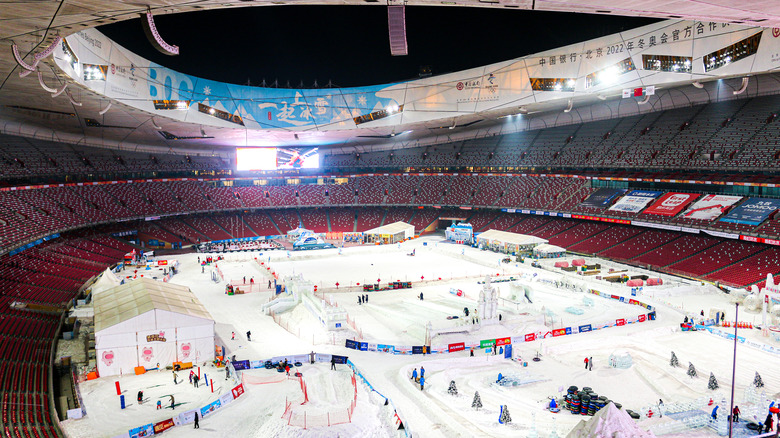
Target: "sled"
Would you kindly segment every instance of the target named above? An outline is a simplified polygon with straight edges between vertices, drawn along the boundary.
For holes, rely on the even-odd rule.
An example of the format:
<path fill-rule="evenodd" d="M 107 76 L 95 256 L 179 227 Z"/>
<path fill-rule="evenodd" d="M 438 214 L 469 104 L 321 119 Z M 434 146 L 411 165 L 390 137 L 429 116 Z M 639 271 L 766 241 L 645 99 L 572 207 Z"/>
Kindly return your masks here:
<path fill-rule="evenodd" d="M 560 412 L 560 408 L 556 408 L 558 407 L 554 408 L 548 408 L 549 411 L 553 413 L 557 413 Z"/>
<path fill-rule="evenodd" d="M 446 318 L 449 320 L 455 319 L 459 319 L 459 316 L 447 316 Z"/>

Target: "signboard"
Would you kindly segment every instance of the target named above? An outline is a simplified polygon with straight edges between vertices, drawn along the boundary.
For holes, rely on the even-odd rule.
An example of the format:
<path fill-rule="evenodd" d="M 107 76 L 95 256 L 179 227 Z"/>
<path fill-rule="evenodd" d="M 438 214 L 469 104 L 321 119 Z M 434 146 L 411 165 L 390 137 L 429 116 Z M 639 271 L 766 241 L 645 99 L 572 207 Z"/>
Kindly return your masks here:
<path fill-rule="evenodd" d="M 235 387 L 231 390 L 234 400 L 235 399 L 241 396 L 244 392 L 244 390 L 243 383 Z"/>
<path fill-rule="evenodd" d="M 626 320 L 624 319 L 617 319 L 616 321 L 616 325 L 618 326 L 622 326 L 626 325 Z"/>
<path fill-rule="evenodd" d="M 465 349 L 465 344 L 462 342 L 458 343 L 448 344 L 448 352 L 452 352 L 461 351 Z"/>
<path fill-rule="evenodd" d="M 212 413 L 221 407 L 221 401 L 219 400 L 215 400 L 215 401 L 205 406 L 200 409 L 201 413 L 201 417 L 204 418 L 208 415 Z"/>
<path fill-rule="evenodd" d="M 666 216 L 674 216 L 681 212 L 686 206 L 696 199 L 700 195 L 691 193 L 667 193 L 657 200 L 643 212 L 646 214 L 650 214 Z"/>
<path fill-rule="evenodd" d="M 579 333 L 590 332 L 592 329 L 591 325 L 589 324 L 585 325 L 583 325 L 579 326 L 578 331 L 579 329 Z"/>
<path fill-rule="evenodd" d="M 355 341 L 348 339 L 346 339 L 345 342 L 345 347 L 351 349 L 358 349 L 359 343 Z"/>
<path fill-rule="evenodd" d="M 495 344 L 495 339 L 492 339 L 488 340 L 481 340 L 480 343 L 479 347 L 480 349 L 485 348 L 489 348 L 494 346 Z"/>
<path fill-rule="evenodd" d="M 625 196 L 621 198 L 613 205 L 608 209 L 611 211 L 619 211 L 633 213 L 641 211 L 644 208 L 652 201 L 663 193 L 659 191 L 651 191 L 635 190 L 630 192 Z"/>
<path fill-rule="evenodd" d="M 128 432 L 130 438 L 135 438 L 146 437 L 150 436 L 154 434 L 153 426 L 152 422 L 148 424 L 131 429 Z"/>
<path fill-rule="evenodd" d="M 589 197 L 580 204 L 582 206 L 599 208 L 608 206 L 615 197 L 621 194 L 625 193 L 626 189 L 604 188 L 599 188 L 596 192 L 592 193 Z"/>
<path fill-rule="evenodd" d="M 168 419 L 154 424 L 153 429 L 155 434 L 158 434 L 174 426 L 175 425 L 173 419 Z"/>
<path fill-rule="evenodd" d="M 706 220 L 713 220 L 720 216 L 730 207 L 741 200 L 742 196 L 732 196 L 711 194 L 703 197 L 693 204 L 681 216 L 687 219 Z"/>
<path fill-rule="evenodd" d="M 562 329 L 554 329 L 552 332 L 553 337 L 563 336 L 567 334 L 565 328 L 560 328 Z"/>
<path fill-rule="evenodd" d="M 511 338 L 509 337 L 505 337 L 507 338 L 502 338 L 496 339 L 496 341 L 495 345 L 497 346 L 501 346 L 511 344 Z"/>
<path fill-rule="evenodd" d="M 525 334 L 524 337 L 525 342 L 530 342 L 535 340 L 536 338 L 534 333 L 528 333 L 530 334 Z"/>
<path fill-rule="evenodd" d="M 719 220 L 725 222 L 754 225 L 759 225 L 771 215 L 780 208 L 780 199 L 758 198 L 751 198 L 728 213 L 725 217 Z"/>

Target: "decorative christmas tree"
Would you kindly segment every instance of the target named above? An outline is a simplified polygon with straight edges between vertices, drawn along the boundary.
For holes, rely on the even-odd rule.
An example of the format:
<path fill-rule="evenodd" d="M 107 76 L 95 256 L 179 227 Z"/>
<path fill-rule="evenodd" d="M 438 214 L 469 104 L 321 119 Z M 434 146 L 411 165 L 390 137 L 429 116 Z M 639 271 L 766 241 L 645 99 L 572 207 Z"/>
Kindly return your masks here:
<path fill-rule="evenodd" d="M 458 395 L 458 392 L 454 381 L 453 379 L 450 383 L 448 390 L 448 393 L 451 395 Z"/>
<path fill-rule="evenodd" d="M 761 377 L 758 372 L 756 372 L 753 384 L 756 388 L 760 388 L 764 386 L 764 384 Z"/>
<path fill-rule="evenodd" d="M 511 417 L 507 405 L 502 405 L 500 419 L 499 417 L 499 422 L 502 424 L 508 424 L 512 422 Z"/>
<path fill-rule="evenodd" d="M 481 398 L 478 392 L 476 390 L 472 404 L 472 408 L 479 410 L 482 406 Z"/>
<path fill-rule="evenodd" d="M 679 365 L 678 358 L 677 358 L 675 353 L 672 351 L 670 363 L 670 366 L 674 367 L 678 367 Z"/>
<path fill-rule="evenodd" d="M 688 368 L 687 375 L 688 375 L 693 378 L 693 377 L 697 377 L 697 373 L 695 368 L 692 363 L 689 362 L 689 366 Z"/>
<path fill-rule="evenodd" d="M 719 388 L 718 382 L 717 381 L 713 373 L 712 372 L 709 379 L 708 388 L 708 389 L 715 390 Z"/>

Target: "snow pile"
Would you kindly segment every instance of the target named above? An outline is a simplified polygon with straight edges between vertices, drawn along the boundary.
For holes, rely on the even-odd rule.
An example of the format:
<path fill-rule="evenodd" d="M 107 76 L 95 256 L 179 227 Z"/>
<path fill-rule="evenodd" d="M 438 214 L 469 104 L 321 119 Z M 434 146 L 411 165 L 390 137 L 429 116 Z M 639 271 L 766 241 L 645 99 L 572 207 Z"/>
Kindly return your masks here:
<path fill-rule="evenodd" d="M 652 432 L 641 430 L 635 423 L 635 422 L 626 412 L 619 409 L 612 403 L 610 403 L 600 410 L 591 418 L 587 421 L 583 420 L 567 435 L 567 438 L 656 438 Z"/>

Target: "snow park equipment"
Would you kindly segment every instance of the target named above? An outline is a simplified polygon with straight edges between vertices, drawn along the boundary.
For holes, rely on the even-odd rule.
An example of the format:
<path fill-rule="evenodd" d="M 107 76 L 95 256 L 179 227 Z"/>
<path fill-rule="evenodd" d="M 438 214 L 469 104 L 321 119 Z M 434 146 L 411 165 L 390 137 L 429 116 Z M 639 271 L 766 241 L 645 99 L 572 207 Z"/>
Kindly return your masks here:
<path fill-rule="evenodd" d="M 450 226 L 445 229 L 445 236 L 447 240 L 453 241 L 458 244 L 462 244 L 471 245 L 473 242 L 473 228 L 471 224 L 465 223 L 460 223 Z"/>
<path fill-rule="evenodd" d="M 609 363 L 610 367 L 624 369 L 628 369 L 633 365 L 633 361 L 631 356 L 629 352 L 624 350 L 619 350 L 612 353 L 609 358 Z"/>
<path fill-rule="evenodd" d="M 293 250 L 297 251 L 300 250 L 329 249 L 336 247 L 333 244 L 327 243 L 320 237 L 311 232 L 307 230 L 302 233 L 296 242 L 293 243 Z"/>

